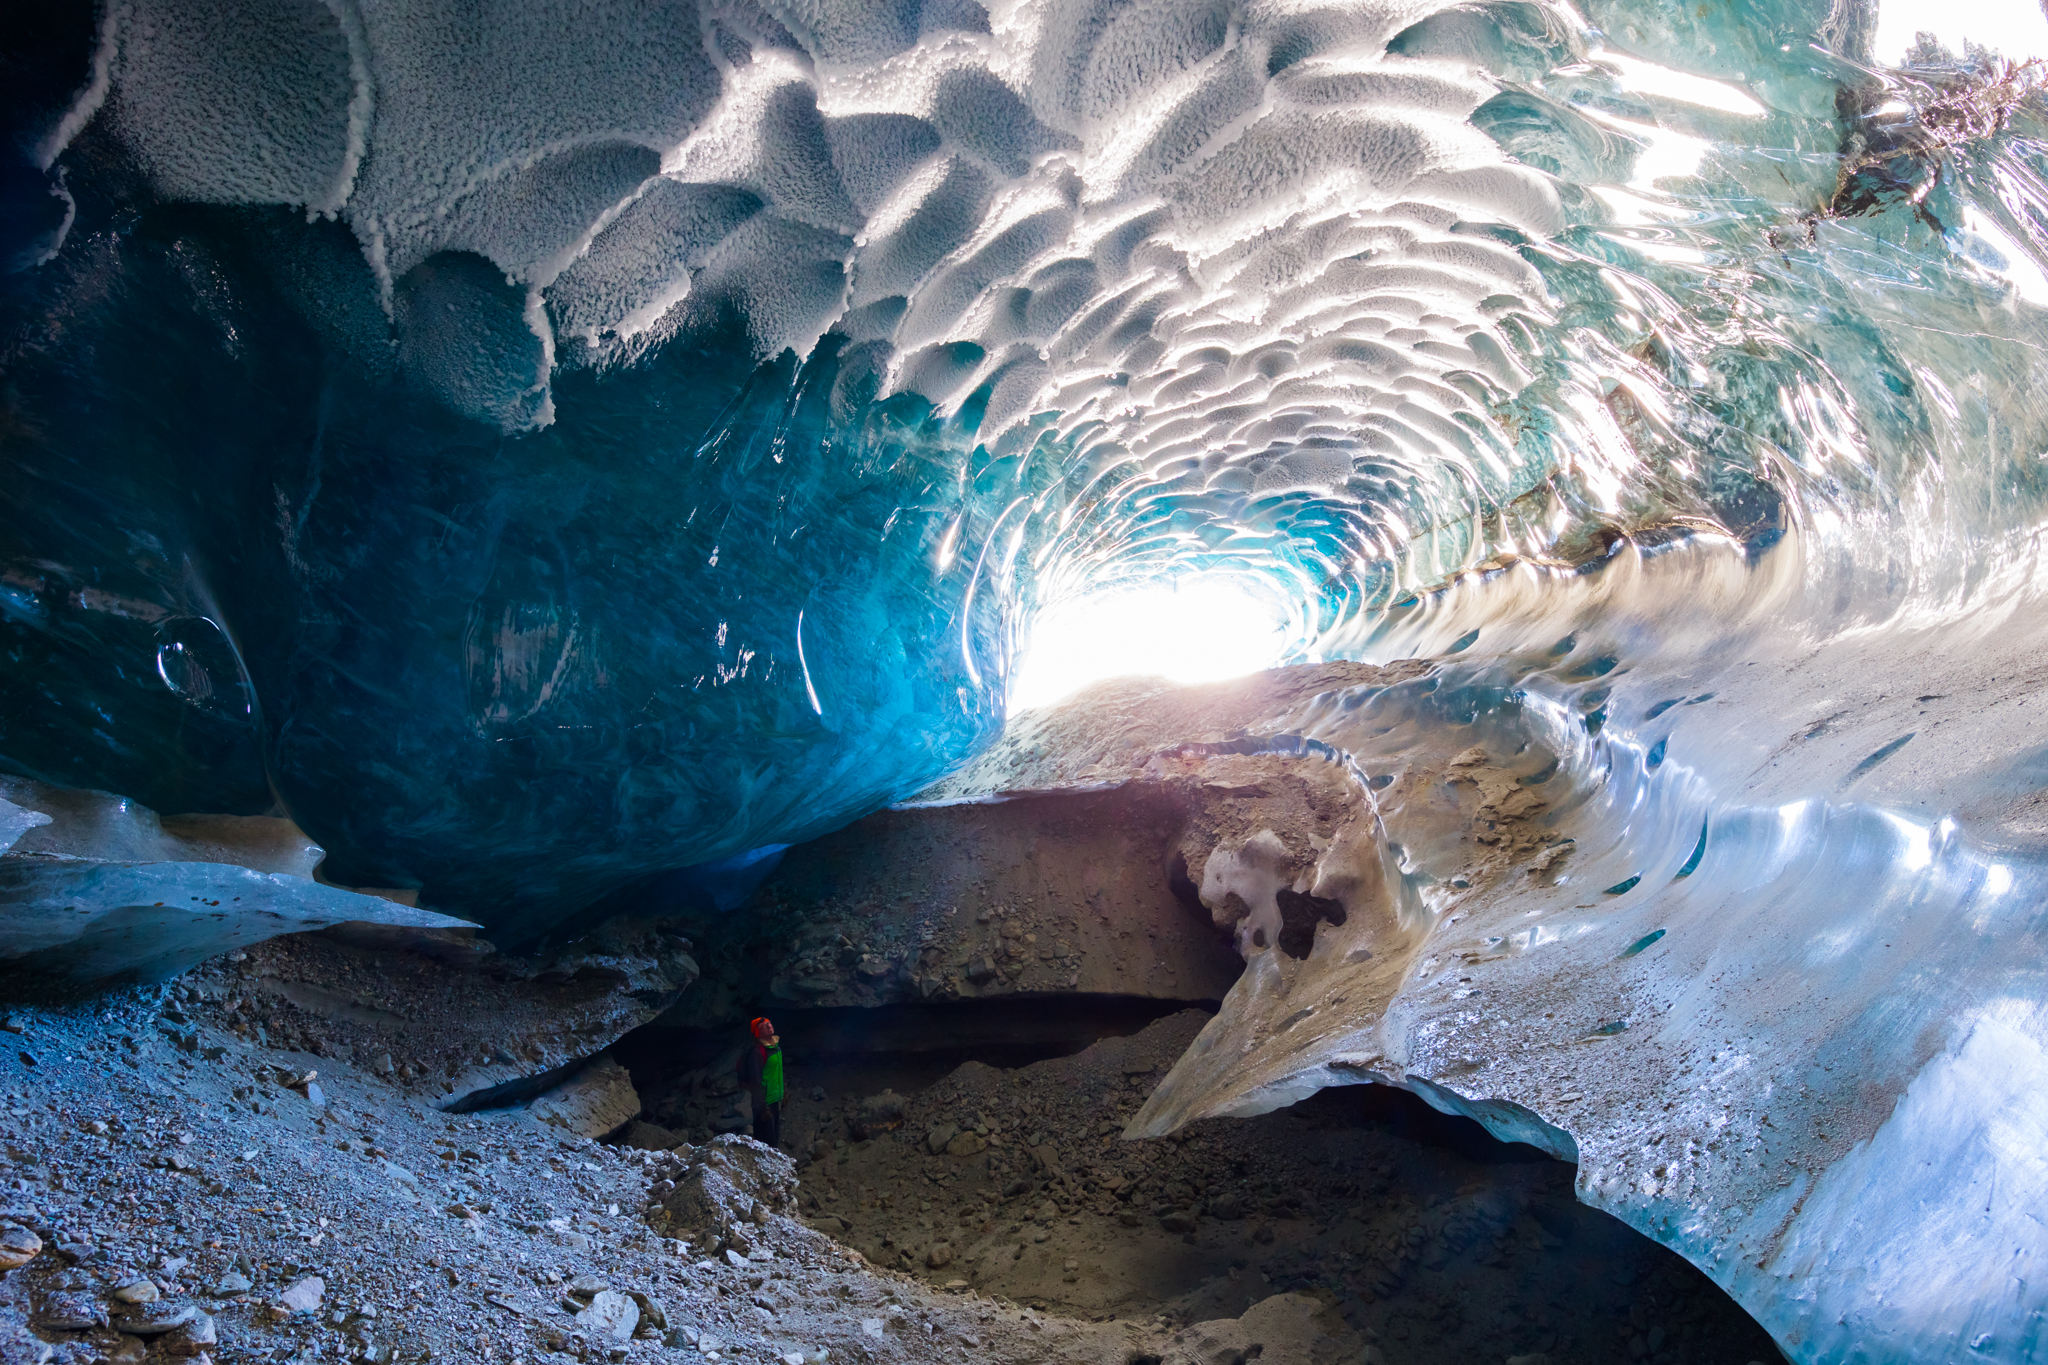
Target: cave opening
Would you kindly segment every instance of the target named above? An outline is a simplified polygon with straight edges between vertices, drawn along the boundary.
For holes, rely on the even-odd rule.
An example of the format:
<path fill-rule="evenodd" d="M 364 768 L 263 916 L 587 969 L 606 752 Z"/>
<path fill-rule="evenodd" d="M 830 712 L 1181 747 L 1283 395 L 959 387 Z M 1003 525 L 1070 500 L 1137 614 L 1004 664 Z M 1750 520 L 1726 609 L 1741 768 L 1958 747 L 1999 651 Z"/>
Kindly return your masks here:
<path fill-rule="evenodd" d="M 1303 645 L 1299 605 L 1282 586 L 1257 573 L 1214 569 L 1204 572 L 1165 572 L 1113 582 L 1086 582 L 1084 588 L 1062 596 L 1057 573 L 1051 574 L 1037 610 L 1032 614 L 1009 683 L 1009 708 L 1014 712 L 1050 705 L 1100 679 L 1153 675 L 1183 684 L 1225 679 L 1271 668 Z"/>

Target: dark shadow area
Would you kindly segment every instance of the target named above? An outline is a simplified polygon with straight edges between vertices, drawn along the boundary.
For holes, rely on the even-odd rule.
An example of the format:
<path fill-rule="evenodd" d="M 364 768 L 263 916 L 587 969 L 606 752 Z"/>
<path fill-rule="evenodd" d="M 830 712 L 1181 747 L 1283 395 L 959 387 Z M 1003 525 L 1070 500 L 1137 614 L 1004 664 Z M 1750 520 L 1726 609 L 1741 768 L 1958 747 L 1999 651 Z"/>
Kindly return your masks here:
<path fill-rule="evenodd" d="M 1341 901 L 1283 888 L 1275 894 L 1282 921 L 1277 943 L 1281 950 L 1297 960 L 1307 959 L 1313 947 L 1317 923 L 1325 921 L 1337 927 L 1346 923 L 1346 913 Z"/>
<path fill-rule="evenodd" d="M 1441 1112 L 1410 1091 L 1374 1084 L 1325 1089 L 1291 1108 L 1308 1120 L 1328 1126 L 1370 1129 L 1415 1146 L 1439 1149 L 1464 1161 L 1485 1165 L 1547 1163 L 1573 1169 L 1535 1146 L 1499 1140 L 1474 1119 Z"/>
<path fill-rule="evenodd" d="M 1389 1365 L 1497 1362 L 1524 1355 L 1585 1365 L 1742 1365 L 1780 1359 L 1766 1333 L 1697 1269 L 1614 1218 L 1577 1202 L 1574 1167 L 1525 1144 L 1499 1142 L 1474 1120 L 1439 1112 L 1416 1094 L 1376 1084 L 1333 1088 L 1264 1116 L 1199 1121 L 1164 1139 L 1129 1141 L 1121 1134 L 1212 1013 L 1127 997 L 1043 995 L 949 1004 L 773 1011 L 788 1057 L 781 1146 L 798 1159 L 802 1218 L 886 1270 L 1075 1317 L 1195 1323 L 1237 1316 L 1276 1294 L 1303 1293 L 1329 1305 Z M 721 1130 L 743 1129 L 749 1109 L 732 1077 L 744 1033 L 647 1027 L 618 1046 L 647 1107 L 627 1142 L 703 1141 L 711 1109 Z"/>
<path fill-rule="evenodd" d="M 1103 1038 L 1127 1036 L 1162 1018 L 1194 1007 L 1213 1014 L 1215 1002 L 1166 1001 L 1136 996 L 1018 996 L 951 1002 L 839 1008 L 754 1008 L 748 1017 L 771 1016 L 779 1031 L 792 1078 L 832 1074 L 836 1087 L 911 1092 L 930 1086 L 970 1060 L 1007 1070 L 1076 1053 Z M 745 1023 L 714 1029 L 671 1029 L 656 1023 L 631 1032 L 611 1049 L 653 1111 L 681 1077 L 709 1069 L 716 1076 L 729 1071 L 747 1035 Z"/>

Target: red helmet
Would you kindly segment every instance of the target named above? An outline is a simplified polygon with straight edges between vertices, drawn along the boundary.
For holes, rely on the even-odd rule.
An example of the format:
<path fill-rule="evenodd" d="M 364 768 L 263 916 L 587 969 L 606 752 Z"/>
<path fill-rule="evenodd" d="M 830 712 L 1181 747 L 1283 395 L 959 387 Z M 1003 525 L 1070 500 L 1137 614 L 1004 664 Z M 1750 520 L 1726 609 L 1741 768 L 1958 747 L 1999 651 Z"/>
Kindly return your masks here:
<path fill-rule="evenodd" d="M 751 1033 L 757 1039 L 765 1039 L 772 1032 L 770 1021 L 767 1017 L 757 1017 L 751 1021 Z"/>

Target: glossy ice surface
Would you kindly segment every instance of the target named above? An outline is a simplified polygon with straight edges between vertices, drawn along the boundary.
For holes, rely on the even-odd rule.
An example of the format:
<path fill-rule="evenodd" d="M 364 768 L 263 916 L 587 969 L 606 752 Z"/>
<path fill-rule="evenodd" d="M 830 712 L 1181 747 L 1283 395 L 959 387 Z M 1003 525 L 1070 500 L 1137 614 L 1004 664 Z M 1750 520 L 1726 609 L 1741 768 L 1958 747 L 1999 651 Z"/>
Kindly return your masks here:
<path fill-rule="evenodd" d="M 0 765 L 173 813 L 290 814 L 344 885 L 406 888 L 515 942 L 640 879 L 814 836 L 928 784 L 999 732 L 1011 664 L 1041 604 L 1190 569 L 1241 576 L 1286 619 L 1298 658 L 1448 657 L 1433 678 L 1249 726 L 1385 774 L 1433 772 L 1476 743 L 1501 782 L 1542 789 L 1545 838 L 1574 841 L 1560 873 L 1460 887 L 1462 834 L 1398 781 L 1381 790 L 1374 857 L 1415 965 L 1282 1048 L 1260 1030 L 1280 991 L 1343 989 L 1344 963 L 1252 964 L 1214 1039 L 1160 1090 L 1149 1124 L 1274 1104 L 1336 1079 L 1392 1078 L 1581 1157 L 1584 1193 L 1700 1261 L 1804 1360 L 2033 1359 L 2039 1330 L 2044 1052 L 2040 529 L 2048 512 L 2048 211 L 2041 70 L 1952 39 L 1878 53 L 1875 6 L 1301 0 L 935 0 L 890 6 L 713 0 L 586 6 L 570 24 L 544 5 L 125 3 L 50 7 L 8 36 L 0 310 Z"/>

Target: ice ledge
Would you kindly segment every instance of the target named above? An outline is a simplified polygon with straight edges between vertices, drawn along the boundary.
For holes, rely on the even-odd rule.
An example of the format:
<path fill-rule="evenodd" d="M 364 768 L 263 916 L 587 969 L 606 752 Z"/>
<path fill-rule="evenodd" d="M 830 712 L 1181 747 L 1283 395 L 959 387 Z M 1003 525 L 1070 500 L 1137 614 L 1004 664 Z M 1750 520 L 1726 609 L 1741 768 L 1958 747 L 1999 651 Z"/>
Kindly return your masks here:
<path fill-rule="evenodd" d="M 34 854 L 0 856 L 0 995 L 12 999 L 48 998 L 172 976 L 206 959 L 280 935 L 358 922 L 432 929 L 474 928 L 466 921 L 283 874 L 264 873 L 228 864 L 192 862 L 129 863 Z"/>
<path fill-rule="evenodd" d="M 1161 1136 L 1197 1119 L 1266 1113 L 1332 1084 L 1389 1083 L 1579 1164 L 1579 1196 L 1685 1256 L 1730 1292 L 1799 1363 L 2036 1359 L 2047 1235 L 2037 1215 L 2048 1185 L 2048 1017 L 2043 1013 L 2039 906 L 2048 868 L 2034 852 L 1984 843 L 1952 819 L 1723 781 L 1731 739 L 1725 719 L 1666 701 L 1720 690 L 1723 677 L 1637 678 L 1564 660 L 1543 670 L 1462 660 L 1410 678 L 1360 677 L 1280 706 L 1217 707 L 1126 684 L 1030 720 L 1030 733 L 949 796 L 1078 782 L 1190 780 L 1251 812 L 1206 723 L 1233 710 L 1264 713 L 1227 724 L 1229 750 L 1285 741 L 1300 767 L 1334 750 L 1367 781 L 1341 784 L 1359 808 L 1264 880 L 1189 872 L 1222 922 L 1225 881 L 1255 924 L 1271 887 L 1293 877 L 1293 895 L 1343 900 L 1344 918 L 1316 923 L 1305 956 L 1256 944 L 1222 1008 L 1133 1119 L 1127 1137 Z M 1213 850 L 1240 872 L 1263 837 L 1316 831 L 1218 814 Z M 1806 755 L 1808 785 L 1845 786 L 1817 753 Z"/>

